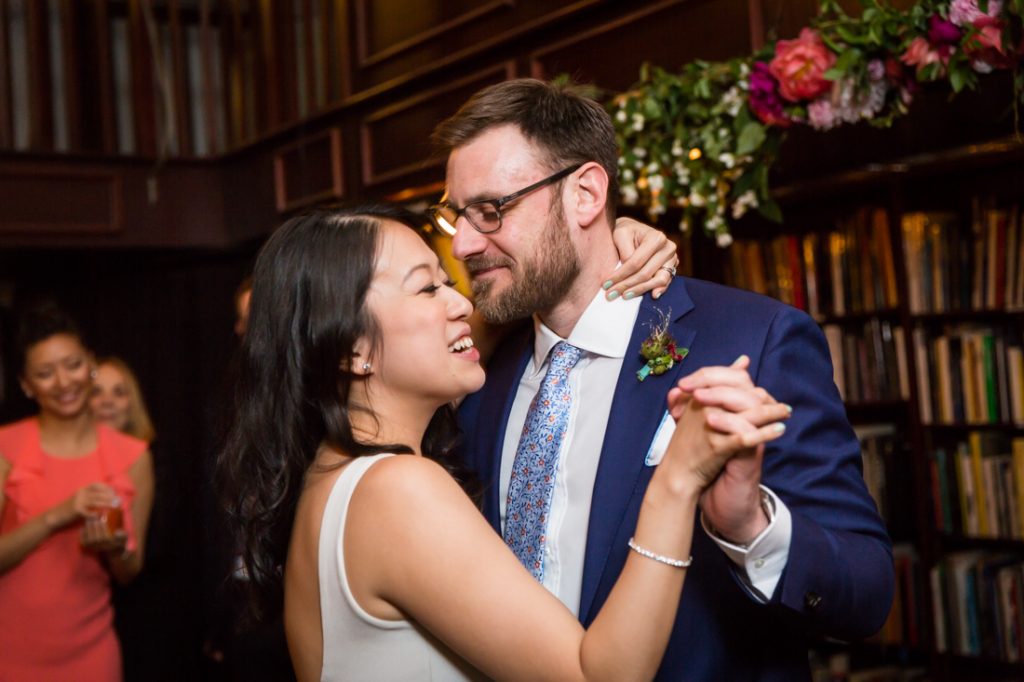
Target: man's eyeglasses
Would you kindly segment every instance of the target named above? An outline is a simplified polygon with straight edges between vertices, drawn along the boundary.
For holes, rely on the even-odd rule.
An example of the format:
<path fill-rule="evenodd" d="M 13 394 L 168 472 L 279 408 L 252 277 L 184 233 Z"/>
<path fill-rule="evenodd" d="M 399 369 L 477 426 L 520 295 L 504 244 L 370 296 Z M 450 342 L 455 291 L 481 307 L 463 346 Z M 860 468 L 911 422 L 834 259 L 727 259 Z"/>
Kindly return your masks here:
<path fill-rule="evenodd" d="M 583 164 L 577 163 L 533 184 L 513 193 L 497 199 L 489 199 L 472 202 L 459 209 L 446 202 L 428 208 L 428 215 L 436 226 L 448 235 L 453 236 L 456 232 L 456 222 L 460 216 L 465 216 L 469 223 L 480 233 L 494 233 L 502 227 L 502 207 L 523 196 L 560 180 L 580 168 Z"/>

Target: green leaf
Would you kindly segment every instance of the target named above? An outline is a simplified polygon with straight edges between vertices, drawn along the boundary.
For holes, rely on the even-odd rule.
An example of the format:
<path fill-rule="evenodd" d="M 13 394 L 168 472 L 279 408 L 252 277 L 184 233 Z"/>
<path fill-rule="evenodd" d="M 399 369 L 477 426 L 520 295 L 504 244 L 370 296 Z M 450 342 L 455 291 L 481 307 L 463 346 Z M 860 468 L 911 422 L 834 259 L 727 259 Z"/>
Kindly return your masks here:
<path fill-rule="evenodd" d="M 765 140 L 766 134 L 764 126 L 757 122 L 751 121 L 741 131 L 738 138 L 736 151 L 738 155 L 749 154 L 758 149 Z"/>
<path fill-rule="evenodd" d="M 777 203 L 772 199 L 768 199 L 760 202 L 758 206 L 758 212 L 765 218 L 774 222 L 781 223 L 783 218 L 781 209 Z"/>
<path fill-rule="evenodd" d="M 959 93 L 965 86 L 965 75 L 962 69 L 953 69 L 949 72 L 951 85 L 955 93 Z"/>
<path fill-rule="evenodd" d="M 644 100 L 643 113 L 646 119 L 654 120 L 660 118 L 661 114 L 661 109 L 656 99 L 653 97 L 648 97 Z"/>

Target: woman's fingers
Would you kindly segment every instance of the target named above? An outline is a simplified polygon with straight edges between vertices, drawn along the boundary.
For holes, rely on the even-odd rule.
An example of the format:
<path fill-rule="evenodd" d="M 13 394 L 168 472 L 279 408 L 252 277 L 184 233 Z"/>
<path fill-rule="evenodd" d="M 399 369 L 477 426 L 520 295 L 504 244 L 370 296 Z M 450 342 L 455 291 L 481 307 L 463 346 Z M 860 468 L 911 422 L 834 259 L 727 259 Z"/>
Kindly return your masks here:
<path fill-rule="evenodd" d="M 680 419 L 687 406 L 692 399 L 692 394 L 683 391 L 677 387 L 673 387 L 669 392 L 667 396 L 668 410 L 672 418 L 676 421 Z"/>
<path fill-rule="evenodd" d="M 669 240 L 663 232 L 628 218 L 619 218 L 613 236 L 622 265 L 605 280 L 606 297 L 610 300 L 621 296 L 628 299 L 652 290 L 656 299 L 671 283 L 672 273 L 679 263 L 675 244 Z"/>
<path fill-rule="evenodd" d="M 736 388 L 729 386 L 714 386 L 716 387 L 701 388 L 697 389 L 692 393 L 693 399 L 705 406 L 719 407 L 734 412 L 742 412 L 766 404 L 764 392 L 759 392 L 755 389 L 745 388 Z"/>
<path fill-rule="evenodd" d="M 681 390 L 692 392 L 700 388 L 707 388 L 717 386 L 729 386 L 739 388 L 755 388 L 747 369 L 733 365 L 729 367 L 717 366 L 710 366 L 704 367 L 680 379 L 677 385 Z"/>

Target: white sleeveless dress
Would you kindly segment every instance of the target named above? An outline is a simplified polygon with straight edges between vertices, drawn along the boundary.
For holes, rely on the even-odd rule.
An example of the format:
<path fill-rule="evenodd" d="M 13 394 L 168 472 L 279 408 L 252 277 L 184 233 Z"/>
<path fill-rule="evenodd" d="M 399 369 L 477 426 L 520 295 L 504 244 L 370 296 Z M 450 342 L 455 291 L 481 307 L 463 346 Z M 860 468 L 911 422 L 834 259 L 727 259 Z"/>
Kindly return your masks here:
<path fill-rule="evenodd" d="M 382 620 L 367 613 L 355 600 L 346 578 L 343 535 L 349 503 L 356 486 L 363 475 L 374 464 L 391 454 L 354 458 L 336 480 L 325 507 L 319 541 L 319 579 L 323 637 L 323 663 L 321 678 L 322 682 L 403 682 L 480 680 L 485 678 L 420 627 L 409 621 Z"/>

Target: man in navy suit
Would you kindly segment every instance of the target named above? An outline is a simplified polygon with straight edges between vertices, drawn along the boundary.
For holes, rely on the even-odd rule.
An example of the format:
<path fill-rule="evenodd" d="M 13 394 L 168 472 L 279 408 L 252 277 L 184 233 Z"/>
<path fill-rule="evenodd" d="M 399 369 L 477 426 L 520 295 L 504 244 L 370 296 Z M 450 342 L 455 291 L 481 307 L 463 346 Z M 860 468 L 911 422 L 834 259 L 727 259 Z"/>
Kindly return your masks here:
<path fill-rule="evenodd" d="M 762 457 L 734 458 L 704 497 L 682 601 L 658 680 L 808 680 L 807 642 L 812 633 L 858 639 L 881 628 L 892 602 L 894 581 L 890 541 L 862 479 L 859 447 L 834 384 L 826 342 L 817 325 L 803 313 L 766 297 L 678 276 L 663 296 L 608 302 L 601 277 L 618 264 L 611 236 L 617 192 L 617 149 L 611 121 L 601 106 L 563 86 L 528 79 L 504 82 L 477 93 L 434 133 L 447 152 L 447 198 L 432 214 L 454 231 L 453 250 L 470 271 L 476 304 L 487 320 L 500 323 L 533 316 L 532 327 L 505 340 L 488 367 L 487 385 L 461 405 L 465 456 L 486 485 L 482 509 L 499 533 L 503 532 L 512 464 L 530 404 L 546 372 L 549 350 L 562 339 L 583 350 L 568 379 L 576 396 L 560 451 L 545 531 L 543 583 L 588 625 L 595 616 L 624 565 L 643 493 L 674 426 L 665 409 L 666 393 L 683 376 L 694 375 L 707 385 L 735 377 L 745 367 L 752 382 L 794 409 L 783 436 L 768 445 Z M 661 327 L 687 354 L 667 372 L 639 379 L 641 344 Z"/>

